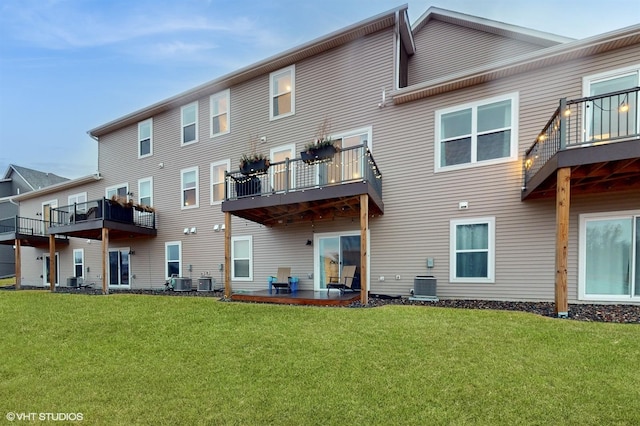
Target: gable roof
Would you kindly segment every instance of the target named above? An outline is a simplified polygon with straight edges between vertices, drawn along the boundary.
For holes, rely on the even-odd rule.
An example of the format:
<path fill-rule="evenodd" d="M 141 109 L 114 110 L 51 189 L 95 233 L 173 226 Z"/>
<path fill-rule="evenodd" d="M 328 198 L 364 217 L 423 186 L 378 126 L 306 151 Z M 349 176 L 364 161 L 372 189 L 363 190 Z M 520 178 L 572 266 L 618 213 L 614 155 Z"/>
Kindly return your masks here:
<path fill-rule="evenodd" d="M 70 180 L 52 173 L 42 172 L 37 170 L 11 164 L 10 164 L 4 176 L 4 180 L 10 180 L 13 173 L 17 174 L 32 190 L 36 190 Z"/>
<path fill-rule="evenodd" d="M 18 195 L 9 197 L 13 200 L 20 201 L 35 198 L 43 195 L 55 193 L 62 190 L 73 188 L 97 181 L 103 179 L 99 172 L 95 174 L 89 175 L 73 179 L 67 179 L 61 182 L 55 184 Z"/>
<path fill-rule="evenodd" d="M 406 4 L 343 28 L 238 70 L 184 92 L 112 121 L 88 131 L 91 137 L 96 138 L 126 126 L 146 119 L 175 107 L 180 106 L 257 77 L 280 69 L 367 35 L 395 25 L 398 20 L 401 24 L 407 20 L 407 6 Z M 406 44 L 413 46 L 412 35 L 410 31 L 401 29 L 401 35 Z"/>
<path fill-rule="evenodd" d="M 452 11 L 435 7 L 430 7 L 412 26 L 412 33 L 415 34 L 431 21 L 436 20 L 453 24 L 526 42 L 547 47 L 576 40 L 575 39 L 505 23 Z"/>
<path fill-rule="evenodd" d="M 580 40 L 559 44 L 495 63 L 471 69 L 465 71 L 400 89 L 390 94 L 394 104 L 400 104 L 488 82 L 513 75 L 539 69 L 560 63 L 609 51 L 640 43 L 640 24 L 635 25 Z"/>

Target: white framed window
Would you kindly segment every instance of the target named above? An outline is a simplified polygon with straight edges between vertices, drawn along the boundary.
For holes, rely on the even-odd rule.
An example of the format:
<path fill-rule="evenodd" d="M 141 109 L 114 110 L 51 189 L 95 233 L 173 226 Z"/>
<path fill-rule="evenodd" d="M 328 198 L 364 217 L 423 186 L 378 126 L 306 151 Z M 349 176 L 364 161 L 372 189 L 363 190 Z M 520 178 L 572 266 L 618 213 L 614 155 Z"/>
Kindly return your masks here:
<path fill-rule="evenodd" d="M 139 179 L 138 182 L 138 200 L 139 204 L 151 207 L 153 206 L 153 180 L 152 176 L 147 178 Z"/>
<path fill-rule="evenodd" d="M 195 208 L 199 206 L 199 187 L 198 166 L 181 170 L 181 208 L 184 209 Z"/>
<path fill-rule="evenodd" d="M 165 242 L 165 274 L 166 278 L 169 278 L 175 275 L 175 276 L 182 277 L 182 266 L 181 241 L 175 241 L 171 242 Z"/>
<path fill-rule="evenodd" d="M 154 119 L 150 118 L 146 120 L 138 123 L 138 158 L 142 158 L 150 156 L 153 154 L 153 120 Z"/>
<path fill-rule="evenodd" d="M 75 277 L 80 278 L 84 278 L 84 249 L 74 249 L 73 252 L 74 274 Z"/>
<path fill-rule="evenodd" d="M 436 111 L 435 124 L 435 172 L 465 168 L 472 166 L 498 163 L 517 160 L 518 117 L 519 101 L 518 93 L 509 94 Z"/>
<path fill-rule="evenodd" d="M 128 183 L 122 183 L 124 184 L 120 184 L 108 187 L 105 190 L 105 198 L 110 199 L 114 196 L 125 198 L 127 197 L 129 192 Z"/>
<path fill-rule="evenodd" d="M 289 170 L 288 181 L 287 178 L 285 161 L 287 157 L 291 160 L 295 158 L 295 145 L 293 144 L 271 148 L 270 153 L 271 165 L 269 169 L 271 184 L 274 191 L 278 192 L 283 191 L 287 188 L 287 183 L 289 188 L 295 188 L 295 177 L 293 163 L 290 164 Z"/>
<path fill-rule="evenodd" d="M 270 76 L 270 120 L 281 118 L 295 114 L 295 64 L 288 67 L 271 73 Z"/>
<path fill-rule="evenodd" d="M 211 177 L 211 195 L 210 193 L 211 204 L 218 204 L 224 201 L 225 195 L 225 172 L 230 171 L 230 159 L 211 163 L 210 175 Z"/>
<path fill-rule="evenodd" d="M 580 300 L 591 300 L 619 302 L 640 301 L 640 210 L 629 211 L 583 214 L 579 218 L 579 263 L 578 292 Z"/>
<path fill-rule="evenodd" d="M 328 182 L 347 181 L 361 179 L 365 174 L 364 168 L 369 165 L 362 161 L 366 157 L 361 149 L 348 149 L 353 147 L 363 145 L 365 142 L 370 151 L 372 151 L 372 127 L 370 126 L 332 135 L 331 139 L 336 140 L 335 144 L 342 150 L 338 153 L 340 168 L 332 169 L 328 172 Z"/>
<path fill-rule="evenodd" d="M 450 220 L 450 282 L 479 283 L 494 283 L 495 279 L 495 217 L 488 217 L 484 218 L 458 219 Z"/>
<path fill-rule="evenodd" d="M 220 135 L 230 133 L 230 116 L 229 112 L 230 100 L 230 89 L 225 90 L 215 94 L 210 97 L 210 111 L 211 115 L 210 124 L 210 136 L 213 137 Z"/>
<path fill-rule="evenodd" d="M 239 281 L 253 281 L 252 268 L 252 236 L 238 236 L 236 237 L 232 237 L 231 245 L 232 257 L 232 279 Z"/>
<path fill-rule="evenodd" d="M 85 213 L 87 210 L 87 192 L 83 192 L 81 193 L 75 194 L 68 196 L 68 205 L 72 207 L 76 203 L 75 211 L 78 213 Z"/>
<path fill-rule="evenodd" d="M 182 145 L 185 145 L 197 142 L 198 138 L 198 105 L 197 101 L 181 107 L 181 139 Z"/>

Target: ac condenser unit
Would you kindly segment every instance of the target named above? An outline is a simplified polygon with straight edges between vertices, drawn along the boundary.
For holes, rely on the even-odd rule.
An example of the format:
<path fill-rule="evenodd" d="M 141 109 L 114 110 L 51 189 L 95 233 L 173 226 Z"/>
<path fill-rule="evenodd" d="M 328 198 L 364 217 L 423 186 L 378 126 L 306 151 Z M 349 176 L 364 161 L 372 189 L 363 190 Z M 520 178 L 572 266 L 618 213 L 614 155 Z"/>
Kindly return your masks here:
<path fill-rule="evenodd" d="M 213 290 L 212 283 L 212 278 L 210 277 L 200 277 L 198 281 L 198 286 L 197 291 L 211 291 Z"/>
<path fill-rule="evenodd" d="M 191 291 L 192 282 L 192 278 L 187 278 L 175 277 L 177 278 L 172 278 L 173 284 L 173 290 L 176 291 Z"/>
<path fill-rule="evenodd" d="M 410 298 L 410 300 L 419 300 L 438 301 L 436 293 L 437 281 L 435 277 L 431 276 L 416 276 L 414 279 L 413 297 Z"/>

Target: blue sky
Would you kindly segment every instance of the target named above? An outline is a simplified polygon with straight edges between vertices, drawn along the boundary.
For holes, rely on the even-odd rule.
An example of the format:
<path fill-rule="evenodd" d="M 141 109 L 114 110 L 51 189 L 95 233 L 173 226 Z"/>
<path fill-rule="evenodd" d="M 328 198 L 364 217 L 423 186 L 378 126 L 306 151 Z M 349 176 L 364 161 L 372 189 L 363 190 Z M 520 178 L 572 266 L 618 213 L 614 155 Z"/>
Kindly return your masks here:
<path fill-rule="evenodd" d="M 230 72 L 330 32 L 401 5 L 404 1 L 372 0 L 275 1 L 213 0 L 0 0 L 0 174 L 4 173 L 10 163 L 74 178 L 95 172 L 97 167 L 97 143 L 86 134 L 88 130 Z M 430 0 L 408 2 L 411 23 L 433 6 L 575 38 L 583 38 L 640 23 L 640 0 L 618 0 L 614 3 L 591 0 Z"/>

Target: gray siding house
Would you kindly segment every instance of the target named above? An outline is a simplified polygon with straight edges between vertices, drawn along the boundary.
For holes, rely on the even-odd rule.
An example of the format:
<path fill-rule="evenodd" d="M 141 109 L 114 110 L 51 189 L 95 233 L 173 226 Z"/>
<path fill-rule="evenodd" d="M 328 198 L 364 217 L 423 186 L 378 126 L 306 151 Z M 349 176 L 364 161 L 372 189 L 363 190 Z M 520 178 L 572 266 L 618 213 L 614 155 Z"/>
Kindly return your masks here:
<path fill-rule="evenodd" d="M 363 303 L 370 293 L 410 295 L 416 276 L 435 276 L 438 298 L 555 301 L 558 315 L 566 314 L 569 302 L 640 303 L 640 155 L 638 93 L 640 82 L 640 24 L 580 41 L 432 7 L 410 26 L 405 5 L 373 17 L 224 76 L 89 131 L 99 142 L 99 174 L 15 197 L 23 217 L 43 214 L 48 244 L 23 248 L 21 284 L 52 286 L 74 276 L 108 289 L 163 288 L 166 278 L 212 276 L 228 295 L 264 290 L 279 267 L 290 267 L 299 289 L 325 294 L 329 278 L 340 274 L 343 266 L 357 265 Z M 315 140 L 330 139 L 339 151 L 325 159 L 301 159 Z M 240 171 L 241 156 L 261 153 L 271 161 L 267 171 Z"/>

